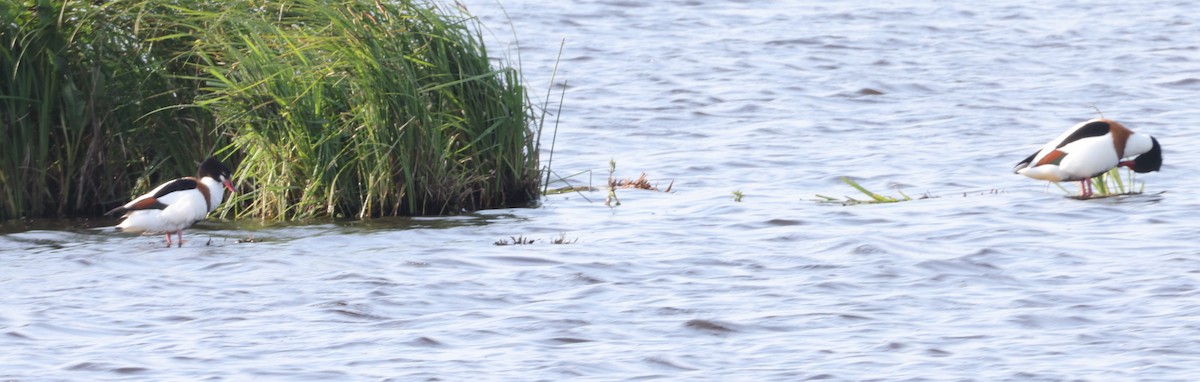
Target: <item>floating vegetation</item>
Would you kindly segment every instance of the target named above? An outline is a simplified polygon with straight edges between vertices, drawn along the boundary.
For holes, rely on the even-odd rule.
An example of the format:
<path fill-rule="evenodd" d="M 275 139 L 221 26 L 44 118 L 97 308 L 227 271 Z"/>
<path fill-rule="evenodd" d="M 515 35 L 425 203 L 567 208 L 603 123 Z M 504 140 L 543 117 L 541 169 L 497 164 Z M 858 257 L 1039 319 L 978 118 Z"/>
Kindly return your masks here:
<path fill-rule="evenodd" d="M 619 206 L 620 202 L 616 195 L 616 190 L 615 183 L 613 179 L 613 175 L 615 171 L 615 160 L 610 160 L 610 167 L 608 185 L 608 193 L 605 200 L 605 206 L 612 207 Z M 615 204 L 612 203 L 615 201 Z"/>
<path fill-rule="evenodd" d="M 501 239 L 494 242 L 494 245 L 498 246 L 519 245 L 526 245 L 533 244 L 540 240 L 527 237 L 523 236 L 510 236 L 509 239 Z M 561 233 L 558 237 L 547 240 L 542 240 L 554 244 L 572 244 L 577 242 L 579 238 L 572 239 L 568 239 L 565 233 Z"/>
<path fill-rule="evenodd" d="M 546 195 L 552 195 L 568 193 L 573 192 L 597 191 L 597 188 L 590 186 L 566 186 L 558 188 L 550 189 L 546 190 Z"/>
<path fill-rule="evenodd" d="M 554 195 L 574 192 L 578 194 L 586 200 L 591 201 L 584 193 L 586 191 L 597 191 L 598 189 L 592 185 L 592 170 L 586 170 L 565 177 L 561 176 L 547 166 L 546 171 L 547 177 L 546 186 L 543 191 L 543 195 Z M 578 186 L 571 184 L 571 179 L 584 174 L 588 174 L 588 186 Z M 556 176 L 559 181 L 566 184 L 566 186 L 552 189 L 549 188 L 549 177 Z"/>
<path fill-rule="evenodd" d="M 1000 189 L 991 189 L 987 191 L 983 191 L 973 194 L 976 195 L 992 195 L 999 194 L 1007 192 Z M 927 193 L 922 199 L 927 198 L 934 197 L 936 196 L 929 196 Z M 971 193 L 965 192 L 961 196 L 966 197 Z"/>
<path fill-rule="evenodd" d="M 615 177 L 616 160 L 610 160 L 608 178 L 604 189 L 607 193 L 604 204 L 609 207 L 619 206 L 620 202 L 615 190 L 622 189 L 638 189 L 663 192 L 672 192 L 674 180 L 670 181 L 665 189 L 660 189 L 658 184 L 652 183 L 645 172 L 641 173 L 637 178 L 629 178 L 619 179 Z M 544 191 L 544 195 L 553 195 L 569 193 L 577 193 L 586 200 L 591 201 L 584 192 L 601 191 L 600 187 L 592 186 L 591 177 L 592 170 L 585 170 L 566 177 L 559 176 L 551 171 L 547 171 L 549 175 L 557 176 L 559 182 L 566 183 L 566 186 L 555 188 L 548 188 Z M 583 174 L 589 174 L 588 186 L 572 185 L 570 179 Z"/>
<path fill-rule="evenodd" d="M 732 192 L 733 200 L 735 202 L 742 202 L 742 200 L 744 196 L 743 192 L 741 190 L 737 190 Z"/>
<path fill-rule="evenodd" d="M 844 200 L 817 194 L 820 202 L 840 203 L 845 205 L 888 203 L 893 203 L 914 200 L 898 190 L 902 198 L 897 198 L 883 195 L 872 192 L 849 178 L 844 176 L 839 179 L 870 198 L 866 200 L 861 200 L 846 196 Z M 932 196 L 926 195 L 919 199 L 925 199 Z"/>
<path fill-rule="evenodd" d="M 511 241 L 505 239 L 501 239 L 494 242 L 494 245 L 498 246 L 517 245 L 524 245 L 533 244 L 537 240 L 521 236 L 510 236 Z"/>
<path fill-rule="evenodd" d="M 670 192 L 673 186 L 673 180 L 666 189 L 660 189 L 655 185 L 650 184 L 645 173 L 642 173 L 638 178 L 632 179 L 628 178 L 624 179 L 609 180 L 609 188 L 620 189 L 639 189 L 663 192 Z M 563 187 L 548 189 L 545 194 L 550 195 L 574 192 L 593 191 L 598 191 L 599 189 L 593 186 L 577 186 L 569 185 Z"/>
<path fill-rule="evenodd" d="M 567 239 L 566 234 L 562 233 L 559 237 L 551 240 L 550 241 L 551 244 L 572 244 L 577 242 L 578 238 L 571 239 Z"/>
<path fill-rule="evenodd" d="M 609 207 L 620 206 L 620 201 L 616 194 L 616 189 L 639 189 L 664 192 L 671 192 L 673 185 L 673 179 L 665 189 L 660 189 L 655 185 L 650 183 L 645 172 L 635 179 L 615 179 L 613 176 L 615 172 L 615 160 L 610 160 L 609 176 L 607 189 L 608 193 L 605 200 L 605 205 Z"/>
<path fill-rule="evenodd" d="M 659 189 L 657 185 L 652 185 L 647 178 L 647 174 L 642 172 L 638 178 L 632 179 L 627 178 L 625 179 L 614 180 L 610 178 L 609 185 L 611 188 L 634 189 L 639 189 L 664 192 L 670 192 L 673 186 L 673 181 L 671 181 L 665 189 Z"/>

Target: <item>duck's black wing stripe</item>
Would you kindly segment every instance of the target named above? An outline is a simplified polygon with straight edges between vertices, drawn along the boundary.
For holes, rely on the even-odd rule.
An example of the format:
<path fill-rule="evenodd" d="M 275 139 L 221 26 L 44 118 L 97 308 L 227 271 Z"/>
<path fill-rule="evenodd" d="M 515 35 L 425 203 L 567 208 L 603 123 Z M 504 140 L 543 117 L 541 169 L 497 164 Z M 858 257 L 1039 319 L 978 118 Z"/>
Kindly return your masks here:
<path fill-rule="evenodd" d="M 1109 122 L 1099 121 L 1095 121 L 1082 126 L 1070 135 L 1056 147 L 1056 149 L 1084 138 L 1102 136 L 1109 133 L 1111 129 Z"/>
<path fill-rule="evenodd" d="M 1015 173 L 1022 168 L 1024 168 L 1032 164 L 1033 161 L 1037 155 L 1040 151 L 1032 154 L 1014 166 L 1014 173 Z"/>
<path fill-rule="evenodd" d="M 181 178 L 172 181 L 166 184 L 153 195 L 154 198 L 160 198 L 172 192 L 196 189 L 198 182 L 193 178 Z"/>
<path fill-rule="evenodd" d="M 115 208 L 106 213 L 105 215 L 123 214 L 132 211 L 152 209 L 166 209 L 168 206 L 160 202 L 155 198 L 151 197 L 137 200 L 126 205 Z"/>

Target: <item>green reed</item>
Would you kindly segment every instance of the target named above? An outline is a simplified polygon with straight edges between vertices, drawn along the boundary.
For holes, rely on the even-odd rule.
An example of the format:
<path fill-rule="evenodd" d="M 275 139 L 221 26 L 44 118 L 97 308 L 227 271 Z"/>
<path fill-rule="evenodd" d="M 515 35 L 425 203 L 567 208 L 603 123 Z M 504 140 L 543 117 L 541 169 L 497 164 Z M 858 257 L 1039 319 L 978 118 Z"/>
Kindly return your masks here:
<path fill-rule="evenodd" d="M 0 217 L 95 214 L 164 179 L 194 172 L 196 161 L 212 152 L 233 161 L 245 192 L 230 201 L 237 215 L 267 219 L 450 213 L 462 210 L 524 204 L 535 198 L 539 187 L 538 132 L 518 70 L 494 63 L 483 46 L 478 22 L 456 8 L 418 1 L 194 1 L 150 0 L 95 2 L 40 1 L 0 4 L 0 108 L 3 138 L 0 156 Z"/>
<path fill-rule="evenodd" d="M 195 163 L 216 140 L 197 122 L 205 119 L 203 110 L 186 109 L 165 113 L 154 112 L 189 102 L 186 82 L 168 75 L 170 49 L 140 39 L 133 27 L 136 18 L 114 2 L 102 4 L 42 0 L 38 1 L 0 2 L 0 218 L 93 215 L 127 198 L 138 179 L 155 178 L 158 173 L 178 174 L 195 172 Z"/>
<path fill-rule="evenodd" d="M 475 21 L 455 9 L 408 1 L 381 2 L 353 0 L 330 3 L 329 1 L 267 1 L 223 7 L 220 12 L 197 15 L 202 27 L 197 30 L 199 66 L 212 77 L 198 103 L 213 111 L 221 129 L 227 129 L 235 138 L 229 150 L 245 154 L 235 176 L 255 179 L 254 191 L 242 197 L 247 206 L 238 213 L 269 219 L 338 215 L 363 217 L 402 214 L 435 214 L 526 203 L 536 197 L 539 184 L 536 137 L 525 91 L 515 68 L 493 68 Z"/>
<path fill-rule="evenodd" d="M 1121 167 L 1115 167 L 1107 172 L 1091 179 L 1094 193 L 1093 198 L 1141 194 L 1144 190 L 1144 185 L 1135 190 L 1135 173 L 1130 169 L 1126 169 L 1128 176 L 1128 181 L 1123 180 L 1120 171 Z"/>

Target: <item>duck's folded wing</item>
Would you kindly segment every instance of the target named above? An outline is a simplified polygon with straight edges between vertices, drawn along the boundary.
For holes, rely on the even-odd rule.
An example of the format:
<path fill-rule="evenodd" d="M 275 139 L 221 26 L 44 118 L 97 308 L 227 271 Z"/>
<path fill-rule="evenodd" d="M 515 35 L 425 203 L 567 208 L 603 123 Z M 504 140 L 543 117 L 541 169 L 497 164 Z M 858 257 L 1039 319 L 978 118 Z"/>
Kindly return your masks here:
<path fill-rule="evenodd" d="M 175 192 L 197 189 L 198 182 L 193 178 L 188 178 L 180 178 L 163 184 L 157 187 L 149 193 L 139 197 L 128 203 L 108 211 L 105 215 L 111 215 L 122 214 L 131 211 L 150 209 L 165 209 L 167 205 L 158 200 Z"/>

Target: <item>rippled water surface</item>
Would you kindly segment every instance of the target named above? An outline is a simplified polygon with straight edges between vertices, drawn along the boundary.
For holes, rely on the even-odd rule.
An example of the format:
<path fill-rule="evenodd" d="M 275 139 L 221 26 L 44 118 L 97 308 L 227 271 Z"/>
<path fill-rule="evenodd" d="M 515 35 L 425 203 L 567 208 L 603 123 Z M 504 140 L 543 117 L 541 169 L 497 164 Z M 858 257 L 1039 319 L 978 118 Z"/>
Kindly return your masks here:
<path fill-rule="evenodd" d="M 533 92 L 542 98 L 561 42 L 566 41 L 553 91 L 566 90 L 553 161 L 555 173 L 578 185 L 605 182 L 611 158 L 618 177 L 646 176 L 672 193 L 620 189 L 618 208 L 604 206 L 605 191 L 550 195 L 539 208 L 487 211 L 460 217 L 262 227 L 210 220 L 189 231 L 183 249 L 160 249 L 161 238 L 124 236 L 99 228 L 21 230 L 0 235 L 0 380 L 781 380 L 1194 380 L 1200 361 L 1200 199 L 1195 197 L 1200 96 L 1200 5 L 1189 1 L 1054 3 L 1037 2 L 593 1 L 504 0 L 507 15 L 491 0 L 463 1 L 486 24 L 492 53 L 519 56 Z M 1146 194 L 1089 201 L 1072 200 L 1057 188 L 1009 173 L 1012 165 L 1074 123 L 1097 116 L 1093 108 L 1163 142 L 1166 162 L 1161 172 L 1143 176 Z M 881 194 L 935 197 L 896 204 L 845 206 L 815 202 L 816 195 L 856 195 L 839 177 L 848 175 Z M 529 245 L 494 245 L 521 237 L 537 240 Z"/>

